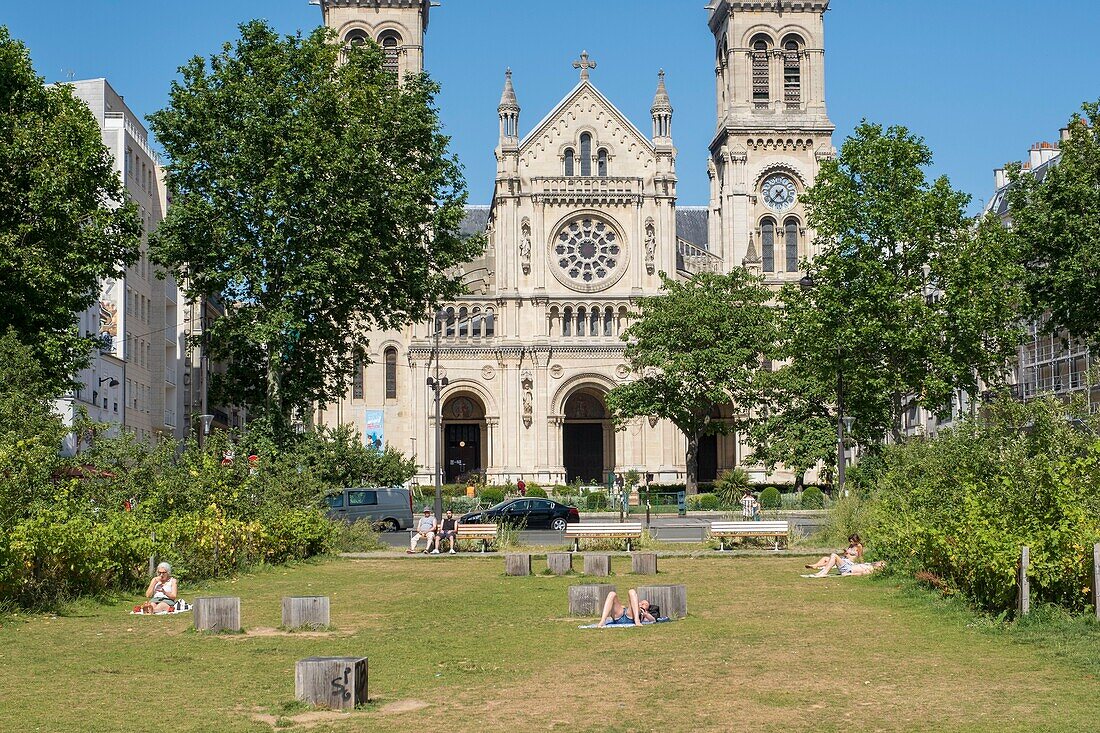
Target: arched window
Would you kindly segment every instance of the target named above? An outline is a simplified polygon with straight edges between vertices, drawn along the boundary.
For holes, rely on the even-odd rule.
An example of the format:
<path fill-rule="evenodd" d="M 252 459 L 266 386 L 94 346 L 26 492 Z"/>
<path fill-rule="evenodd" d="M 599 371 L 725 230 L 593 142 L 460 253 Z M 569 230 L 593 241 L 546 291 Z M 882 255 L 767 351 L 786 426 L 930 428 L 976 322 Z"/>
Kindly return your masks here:
<path fill-rule="evenodd" d="M 770 218 L 765 218 L 761 223 L 761 242 L 762 270 L 767 273 L 775 273 L 775 221 Z"/>
<path fill-rule="evenodd" d="M 798 240 L 799 230 L 799 224 L 798 220 L 792 217 L 785 220 L 785 232 L 784 237 L 786 256 L 786 272 L 794 272 L 798 271 L 799 254 L 799 244 Z"/>
<path fill-rule="evenodd" d="M 588 133 L 583 133 L 580 137 L 580 176 L 592 176 L 591 166 L 592 162 L 592 136 Z"/>
<path fill-rule="evenodd" d="M 576 336 L 584 336 L 586 332 L 587 315 L 585 307 L 580 307 L 577 309 L 576 322 Z"/>
<path fill-rule="evenodd" d="M 393 347 L 388 347 L 384 353 L 385 383 L 385 399 L 396 399 L 397 395 L 397 349 Z"/>
<path fill-rule="evenodd" d="M 444 335 L 448 337 L 453 337 L 455 334 L 455 313 L 454 308 L 447 308 L 445 312 L 446 314 L 446 325 Z"/>
<path fill-rule="evenodd" d="M 565 176 L 570 177 L 575 176 L 575 158 L 573 149 L 570 148 L 565 150 L 564 165 Z"/>
<path fill-rule="evenodd" d="M 598 151 L 597 164 L 597 175 L 600 177 L 608 177 L 608 153 L 606 149 L 601 149 Z"/>
<path fill-rule="evenodd" d="M 471 323 L 470 332 L 472 337 L 479 338 L 483 336 L 483 317 L 480 308 L 476 307 L 471 310 Z"/>
<path fill-rule="evenodd" d="M 600 336 L 600 310 L 597 308 L 591 308 L 589 312 L 589 336 Z"/>
<path fill-rule="evenodd" d="M 613 331 L 614 311 L 609 305 L 604 312 L 603 335 L 606 336 L 614 336 Z"/>
<path fill-rule="evenodd" d="M 467 308 L 463 307 L 459 309 L 458 318 L 458 335 L 461 339 L 469 336 L 469 324 Z"/>
<path fill-rule="evenodd" d="M 383 51 L 383 69 L 390 73 L 397 74 L 399 71 L 399 52 L 400 40 L 399 36 L 391 31 L 385 33 L 380 37 L 379 42 Z"/>
<path fill-rule="evenodd" d="M 796 36 L 789 36 L 785 42 L 783 48 L 784 76 L 784 99 L 788 108 L 798 108 L 801 104 L 801 40 Z"/>
<path fill-rule="evenodd" d="M 572 323 L 573 313 L 571 307 L 565 307 L 563 311 L 562 330 L 562 336 L 572 336 Z"/>
<path fill-rule="evenodd" d="M 356 359 L 354 369 L 352 384 L 352 398 L 360 400 L 364 399 L 364 385 L 363 364 L 361 359 Z"/>
<path fill-rule="evenodd" d="M 360 29 L 352 29 L 344 37 L 345 44 L 352 46 L 362 46 L 369 38 L 366 32 Z"/>
<path fill-rule="evenodd" d="M 487 308 L 485 312 L 484 321 L 484 334 L 487 339 L 495 336 L 495 316 L 493 308 Z"/>
<path fill-rule="evenodd" d="M 752 52 L 752 91 L 754 106 L 758 108 L 766 107 L 770 101 L 770 95 L 769 48 L 770 42 L 766 36 L 756 36 L 751 44 Z"/>

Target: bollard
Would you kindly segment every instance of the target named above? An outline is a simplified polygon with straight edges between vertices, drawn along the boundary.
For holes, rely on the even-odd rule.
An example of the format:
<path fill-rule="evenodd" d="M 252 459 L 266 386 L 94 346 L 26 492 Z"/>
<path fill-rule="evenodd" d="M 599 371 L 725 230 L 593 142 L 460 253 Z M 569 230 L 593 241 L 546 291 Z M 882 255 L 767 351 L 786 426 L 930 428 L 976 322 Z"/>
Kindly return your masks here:
<path fill-rule="evenodd" d="M 600 576 L 602 577 L 610 575 L 610 555 L 604 554 L 585 554 L 583 565 L 585 575 Z"/>
<path fill-rule="evenodd" d="M 1029 547 L 1023 546 L 1021 550 L 1018 572 L 1017 616 L 1027 615 L 1030 611 L 1029 586 L 1028 570 L 1029 566 Z"/>
<path fill-rule="evenodd" d="M 650 575 L 657 573 L 657 552 L 637 552 L 632 554 L 632 573 Z"/>
<path fill-rule="evenodd" d="M 687 614 L 687 600 L 686 585 L 641 586 L 637 588 L 639 600 L 648 600 L 651 604 L 659 607 L 660 615 L 672 618 L 684 618 Z"/>
<path fill-rule="evenodd" d="M 505 574 L 509 576 L 524 576 L 531 575 L 531 554 L 510 553 L 505 555 Z"/>
<path fill-rule="evenodd" d="M 564 552 L 560 553 L 547 553 L 547 568 L 555 575 L 564 575 L 568 573 L 572 570 L 572 553 Z"/>
<path fill-rule="evenodd" d="M 368 701 L 367 689 L 368 663 L 367 658 L 341 657 L 314 657 L 297 661 L 295 669 L 295 695 L 297 699 L 314 705 L 335 709 L 352 709 Z"/>
<path fill-rule="evenodd" d="M 305 597 L 282 597 L 282 626 L 287 629 L 308 628 L 327 628 L 330 624 L 330 598 L 323 596 L 309 596 Z"/>
<path fill-rule="evenodd" d="M 240 597 L 203 597 L 195 599 L 193 606 L 193 618 L 194 628 L 198 631 L 208 631 L 219 632 L 228 631 L 237 632 L 241 631 L 240 610 Z"/>
<path fill-rule="evenodd" d="M 611 592 L 616 590 L 615 585 L 603 584 L 586 584 L 569 586 L 568 596 L 569 600 L 569 614 L 576 616 L 587 616 L 600 615 L 607 597 Z"/>

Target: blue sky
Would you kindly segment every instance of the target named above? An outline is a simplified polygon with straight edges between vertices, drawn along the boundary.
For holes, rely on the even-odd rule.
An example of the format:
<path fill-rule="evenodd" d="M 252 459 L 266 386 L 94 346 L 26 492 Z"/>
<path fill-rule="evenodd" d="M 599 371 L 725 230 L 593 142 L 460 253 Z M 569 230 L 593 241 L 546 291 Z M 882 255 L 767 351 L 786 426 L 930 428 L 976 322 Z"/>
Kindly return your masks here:
<path fill-rule="evenodd" d="M 1100 99 L 1100 5 L 1093 0 L 1067 0 L 1049 5 L 1022 0 L 834 0 L 826 18 L 826 94 L 837 148 L 861 118 L 906 126 L 926 139 L 935 156 L 934 174 L 946 174 L 956 186 L 974 196 L 973 210 L 992 193 L 992 168 L 1024 156 L 1032 142 L 1051 140 L 1083 101 Z M 679 204 L 707 204 L 706 155 L 715 125 L 712 41 L 703 0 L 444 0 L 432 12 L 426 43 L 427 68 L 443 87 L 439 102 L 453 149 L 465 166 L 471 203 L 487 203 L 492 190 L 497 124 L 496 113 L 505 67 L 511 67 L 521 107 L 521 134 L 529 130 L 577 81 L 571 64 L 583 48 L 598 62 L 591 80 L 647 134 L 650 130 L 649 110 L 659 68 L 664 68 L 675 112 L 672 132 L 678 149 Z M 0 21 L 29 46 L 38 71 L 49 81 L 106 76 L 140 116 L 162 108 L 177 67 L 194 54 L 210 55 L 235 36 L 237 23 L 259 16 L 286 33 L 320 24 L 320 11 L 305 0 L 190 0 L 186 3 L 137 2 L 133 0 L 53 0 L 49 3 L 5 1 Z"/>

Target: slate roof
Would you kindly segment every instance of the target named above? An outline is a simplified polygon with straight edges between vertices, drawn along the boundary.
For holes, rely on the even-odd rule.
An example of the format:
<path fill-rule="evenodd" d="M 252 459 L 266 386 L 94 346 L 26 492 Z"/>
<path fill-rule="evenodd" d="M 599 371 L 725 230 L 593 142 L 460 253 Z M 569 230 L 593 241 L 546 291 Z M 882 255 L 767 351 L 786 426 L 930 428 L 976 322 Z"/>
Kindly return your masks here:
<path fill-rule="evenodd" d="M 1009 210 L 1007 196 L 1009 190 L 1012 184 L 1010 183 L 996 190 L 985 211 L 992 211 L 1003 219 L 1008 216 Z M 1027 169 L 1038 181 L 1042 181 L 1049 170 L 1059 161 L 1061 154 L 1059 153 L 1053 157 L 1032 169 Z"/>
<path fill-rule="evenodd" d="M 465 216 L 460 226 L 460 235 L 464 238 L 472 236 L 485 231 L 489 216 L 490 207 L 486 205 L 469 205 L 465 207 Z"/>
<path fill-rule="evenodd" d="M 703 248 L 709 249 L 708 244 L 708 209 L 704 206 L 682 206 L 676 208 L 676 233 L 677 237 Z"/>

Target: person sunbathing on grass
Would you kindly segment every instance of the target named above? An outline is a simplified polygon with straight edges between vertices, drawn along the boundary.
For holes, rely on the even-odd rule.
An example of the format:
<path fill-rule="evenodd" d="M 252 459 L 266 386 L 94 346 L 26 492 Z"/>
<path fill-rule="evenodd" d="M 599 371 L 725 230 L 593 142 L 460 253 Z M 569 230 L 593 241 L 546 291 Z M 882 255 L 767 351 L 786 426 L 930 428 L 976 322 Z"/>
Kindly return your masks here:
<path fill-rule="evenodd" d="M 178 591 L 177 580 L 171 576 L 171 564 L 162 561 L 157 567 L 157 575 L 151 580 L 145 596 L 150 599 L 144 606 L 148 608 L 147 612 L 170 611 L 175 610 Z"/>
<path fill-rule="evenodd" d="M 649 613 L 650 604 L 648 600 L 639 600 L 636 589 L 629 589 L 628 594 L 628 606 L 623 605 L 615 591 L 611 591 L 606 598 L 601 618 L 596 628 L 602 628 L 608 625 L 630 625 L 641 626 L 643 622 L 652 623 L 656 621 L 655 617 Z"/>
<path fill-rule="evenodd" d="M 863 555 L 863 547 L 861 539 L 859 535 L 855 533 L 849 536 L 849 545 L 840 555 L 851 560 L 855 563 L 861 563 Z M 814 563 L 804 565 L 808 569 L 818 570 L 822 568 L 828 563 L 830 556 L 824 556 Z"/>
<path fill-rule="evenodd" d="M 871 563 L 864 563 L 854 562 L 852 559 L 835 554 L 832 554 L 823 568 L 812 577 L 826 577 L 833 567 L 837 568 L 841 576 L 860 575 L 869 575 L 876 571 L 885 567 L 885 561 L 878 561 Z"/>

